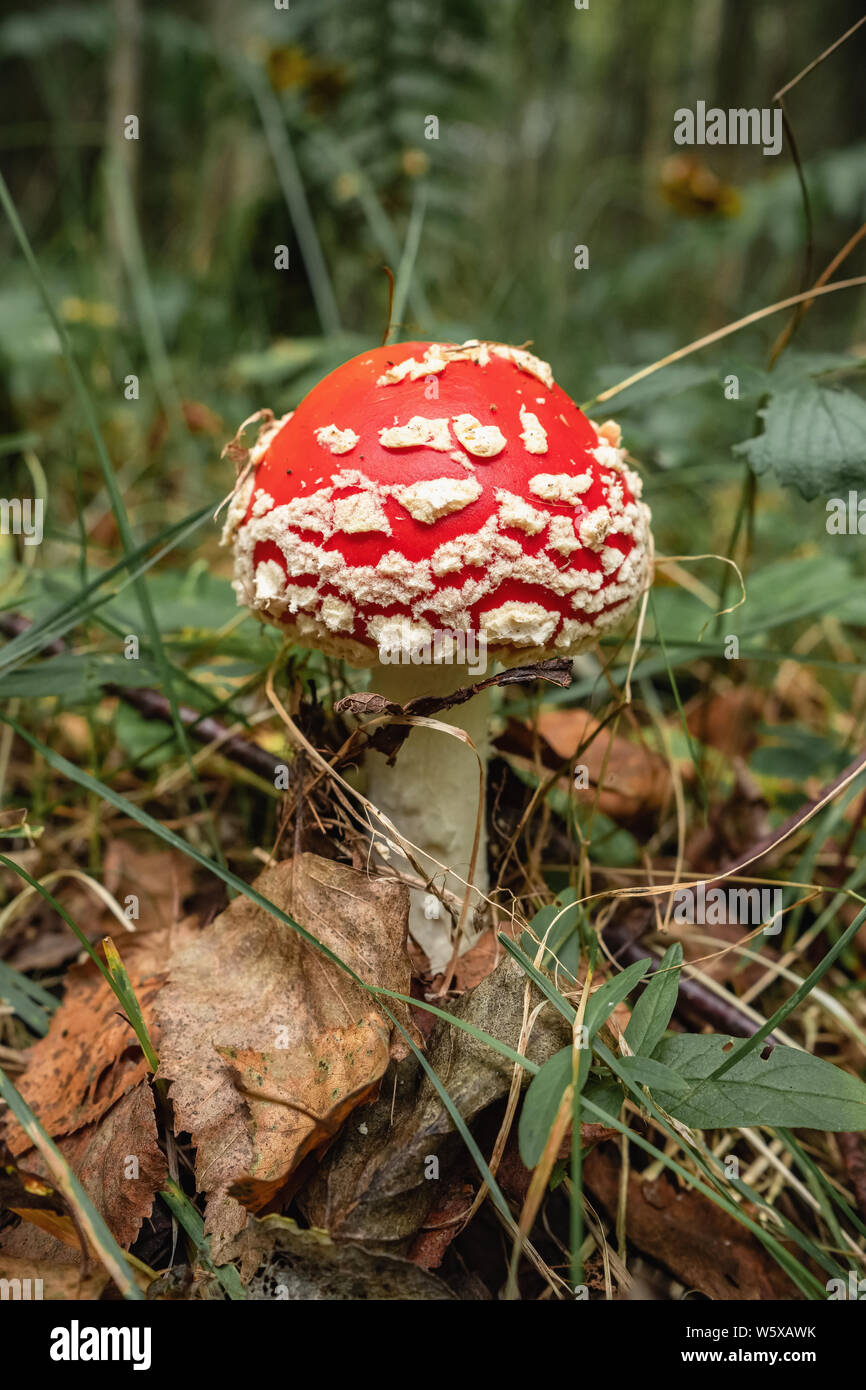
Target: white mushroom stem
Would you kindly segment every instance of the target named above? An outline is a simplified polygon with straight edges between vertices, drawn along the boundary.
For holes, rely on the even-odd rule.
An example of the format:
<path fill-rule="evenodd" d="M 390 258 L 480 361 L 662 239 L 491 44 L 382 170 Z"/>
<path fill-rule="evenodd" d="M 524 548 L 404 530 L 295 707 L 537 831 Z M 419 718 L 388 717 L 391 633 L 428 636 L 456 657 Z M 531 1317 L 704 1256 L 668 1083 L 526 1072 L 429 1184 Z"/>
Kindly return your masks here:
<path fill-rule="evenodd" d="M 413 856 L 428 878 L 463 901 L 469 879 L 481 784 L 481 832 L 473 882 L 460 948 L 464 951 L 474 938 L 473 914 L 487 888 L 486 842 L 483 798 L 487 766 L 489 699 L 486 690 L 466 702 L 431 717 L 467 732 L 475 751 L 462 740 L 444 731 L 414 726 L 390 768 L 384 755 L 372 750 L 367 755 L 368 797 L 420 852 Z M 376 666 L 370 683 L 373 689 L 401 705 L 420 695 L 446 695 L 479 679 L 460 664 L 391 664 Z M 428 957 L 434 974 L 443 972 L 454 951 L 451 916 L 432 894 L 411 888 L 409 931 Z M 415 874 L 402 852 L 395 847 L 390 850 L 390 866 Z M 454 871 L 445 874 L 440 865 Z"/>

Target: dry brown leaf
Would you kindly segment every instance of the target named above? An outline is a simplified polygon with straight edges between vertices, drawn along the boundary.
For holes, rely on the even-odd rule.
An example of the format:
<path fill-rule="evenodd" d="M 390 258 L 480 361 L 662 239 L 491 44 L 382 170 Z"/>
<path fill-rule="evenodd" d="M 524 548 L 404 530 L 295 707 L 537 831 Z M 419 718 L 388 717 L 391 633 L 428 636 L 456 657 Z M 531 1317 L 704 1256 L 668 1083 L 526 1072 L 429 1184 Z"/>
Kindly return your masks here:
<path fill-rule="evenodd" d="M 362 1124 L 350 1123 L 299 1196 L 300 1207 L 312 1225 L 328 1230 L 335 1238 L 406 1250 L 436 1199 L 442 1178 L 461 1175 L 471 1160 L 437 1089 L 411 1057 L 391 1072 L 378 1100 L 363 1111 Z M 450 1023 L 438 1019 L 428 1047 L 429 1062 L 465 1123 L 471 1127 L 482 1113 L 508 1093 L 515 1066 L 486 1043 Z M 518 964 L 507 955 L 490 975 L 453 1005 L 450 1011 L 463 1022 L 517 1047 L 528 979 Z M 523 1053 L 540 1066 L 568 1041 L 570 1031 L 551 1005 L 543 1006 Z M 437 1159 L 440 1182 L 431 1180 L 430 1158 Z M 530 1008 L 542 1001 L 537 989 L 530 986 Z M 529 1075 L 523 1071 L 520 1084 L 528 1085 Z"/>
<path fill-rule="evenodd" d="M 573 758 L 584 743 L 578 760 L 586 766 L 590 787 L 575 794 L 591 801 L 595 796 L 595 789 L 603 778 L 599 801 L 600 810 L 615 820 L 629 820 L 648 812 L 659 813 L 666 803 L 671 793 L 670 772 L 664 760 L 649 749 L 606 728 L 593 737 L 601 725 L 588 711 L 578 709 L 540 711 L 537 730 L 559 759 Z"/>
<path fill-rule="evenodd" d="M 572 659 L 559 657 L 546 659 L 525 666 L 512 666 L 470 685 L 456 688 L 446 696 L 420 695 L 402 705 L 376 692 L 356 692 L 343 697 L 334 704 L 335 712 L 353 714 L 360 717 L 371 718 L 387 714 L 405 714 L 414 716 L 431 717 L 444 713 L 456 706 L 467 702 L 479 693 L 492 687 L 543 680 L 560 687 L 569 687 L 572 677 Z"/>
<path fill-rule="evenodd" d="M 511 1130 L 496 1176 L 502 1191 L 510 1200 L 522 1207 L 526 1200 L 534 1173 L 524 1165 L 520 1156 L 518 1136 L 516 1127 Z M 615 1138 L 617 1131 L 601 1123 L 581 1123 L 581 1140 L 583 1148 L 592 1147 L 608 1139 Z M 557 1154 L 558 1161 L 569 1161 L 571 1154 L 571 1126 L 563 1139 Z"/>
<path fill-rule="evenodd" d="M 467 702 L 479 693 L 492 687 L 543 680 L 560 687 L 570 686 L 573 672 L 571 658 L 547 658 L 525 666 L 513 666 L 470 685 L 458 688 L 444 696 L 421 695 L 402 705 L 374 691 L 352 693 L 337 701 L 334 706 L 335 712 L 372 720 L 384 715 L 422 717 L 444 716 L 446 723 L 449 710 Z M 411 725 L 393 723 L 377 727 L 371 731 L 362 728 L 356 729 L 348 745 L 343 751 L 344 758 L 354 757 L 360 749 L 369 746 L 386 755 L 391 764 L 411 731 Z"/>
<path fill-rule="evenodd" d="M 445 1185 L 445 1191 L 439 1194 L 410 1248 L 407 1258 L 422 1269 L 431 1270 L 440 1266 L 451 1243 L 460 1232 L 466 1215 L 471 1208 L 475 1192 L 470 1184 L 456 1180 Z"/>
<path fill-rule="evenodd" d="M 337 1243 L 321 1230 L 302 1230 L 289 1218 L 272 1215 L 260 1220 L 253 1218 L 227 1251 L 230 1258 L 240 1261 L 245 1278 L 255 1274 L 248 1286 L 248 1297 L 253 1300 L 326 1301 L 446 1301 L 456 1297 L 444 1282 L 418 1265 L 393 1255 L 369 1250 L 356 1243 Z"/>
<path fill-rule="evenodd" d="M 126 838 L 111 840 L 106 847 L 103 874 L 105 887 L 124 905 L 129 894 L 134 894 L 139 899 L 137 925 L 140 932 L 153 930 L 158 927 L 169 927 L 181 918 L 181 904 L 193 888 L 194 872 L 193 861 L 180 851 L 168 849 L 137 848 L 134 842 Z"/>
<path fill-rule="evenodd" d="M 55 1264 L 48 1260 L 36 1260 L 32 1258 L 7 1255 L 0 1251 L 0 1277 L 10 1280 L 30 1281 L 30 1297 L 52 1300 L 96 1301 L 105 1289 L 109 1277 L 106 1271 L 98 1268 L 86 1273 L 73 1264 Z"/>
<path fill-rule="evenodd" d="M 29 1049 L 27 1067 L 18 1084 L 21 1092 L 52 1139 L 67 1135 L 98 1120 L 112 1105 L 148 1075 L 147 1065 L 132 1027 L 124 1017 L 117 997 L 90 960 L 67 971 L 65 998 L 52 1017 L 48 1033 Z M 127 935 L 120 943 L 121 955 L 155 1046 L 153 1002 L 165 980 L 172 945 L 197 929 L 192 919 L 186 919 L 175 927 Z M 30 1139 L 11 1117 L 6 1120 L 5 1137 L 11 1151 L 19 1154 L 30 1148 Z"/>
<path fill-rule="evenodd" d="M 133 1244 L 144 1220 L 151 1214 L 155 1194 L 164 1184 L 167 1172 L 164 1156 L 158 1146 L 153 1096 L 148 1081 L 141 1081 L 133 1090 L 123 1097 L 96 1123 L 87 1126 L 57 1144 L 64 1158 L 83 1186 L 119 1244 L 126 1248 Z M 58 1218 L 50 1212 L 13 1207 L 24 1220 L 55 1240 L 51 1246 L 40 1246 L 40 1252 L 56 1262 L 80 1255 L 81 1244 L 78 1233 L 68 1217 Z M 34 1149 L 26 1157 L 29 1172 L 41 1175 L 47 1171 L 41 1156 Z M 57 1241 L 70 1248 L 68 1252 L 62 1251 Z"/>
<path fill-rule="evenodd" d="M 626 1213 L 628 1238 L 636 1247 L 671 1271 L 685 1286 L 718 1300 L 773 1300 L 798 1298 L 796 1289 L 775 1261 L 743 1226 L 700 1193 L 675 1186 L 666 1176 L 644 1183 L 636 1172 L 629 1175 Z M 613 1217 L 616 1213 L 620 1178 L 619 1152 L 605 1145 L 590 1154 L 584 1164 L 584 1183 Z"/>
<path fill-rule="evenodd" d="M 149 1083 L 143 1080 L 107 1112 L 96 1124 L 88 1126 L 60 1143 L 61 1152 L 100 1212 L 119 1244 L 126 1248 L 133 1244 L 145 1219 L 151 1215 L 155 1193 L 165 1184 L 167 1173 L 165 1158 L 159 1147 L 153 1095 Z M 33 1166 L 39 1166 L 34 1155 Z"/>
<path fill-rule="evenodd" d="M 137 899 L 137 918 L 132 921 L 138 934 L 169 927 L 180 918 L 180 905 L 193 888 L 193 865 L 189 858 L 177 850 L 139 850 L 135 842 L 126 838 L 110 841 L 105 851 L 103 884 L 125 910 L 132 895 Z M 17 970 L 53 969 L 77 957 L 81 949 L 78 938 L 41 897 L 37 897 L 9 927 L 11 946 L 5 958 Z M 60 881 L 52 891 L 87 938 L 93 943 L 106 934 L 118 935 L 118 919 L 96 896 L 93 890 L 79 881 Z M 41 859 L 27 869 L 37 878 L 49 867 Z"/>
<path fill-rule="evenodd" d="M 766 698 L 764 693 L 747 686 L 729 686 L 721 690 L 703 691 L 687 704 L 685 711 L 687 727 L 693 737 L 729 756 L 747 757 L 758 744 L 757 726 Z"/>
<path fill-rule="evenodd" d="M 374 1096 L 388 1063 L 391 1026 L 370 995 L 289 928 L 244 897 L 239 897 L 191 944 L 176 955 L 157 1009 L 163 1032 L 160 1073 L 169 1079 L 178 1129 L 189 1131 L 197 1151 L 196 1167 L 199 1190 L 208 1193 L 206 1230 L 214 1236 L 214 1249 L 245 1226 L 248 1208 L 258 1212 L 283 1190 L 306 1155 L 330 1142 L 353 1107 Z M 254 886 L 330 948 L 364 980 L 409 994 L 411 968 L 404 948 L 409 894 L 402 885 L 372 878 L 345 865 L 306 854 L 265 871 Z M 389 1000 L 389 1009 L 413 1032 L 407 1008 Z"/>
<path fill-rule="evenodd" d="M 0 1212 L 8 1210 L 64 1241 L 80 1249 L 82 1241 L 66 1198 L 42 1174 L 16 1161 L 6 1145 L 0 1140 Z"/>
<path fill-rule="evenodd" d="M 691 824 L 685 846 L 685 863 L 695 872 L 718 871 L 740 857 L 747 857 L 752 846 L 765 840 L 771 833 L 768 803 L 760 784 L 736 754 L 730 761 L 734 776 L 731 790 L 724 800 L 711 806 L 707 823 Z"/>
<path fill-rule="evenodd" d="M 460 994 L 474 988 L 494 970 L 504 956 L 504 949 L 498 939 L 497 931 L 489 929 L 481 934 L 473 946 L 458 958 L 452 974 L 450 993 Z M 434 977 L 430 987 L 432 998 L 444 983 L 444 974 Z"/>
<path fill-rule="evenodd" d="M 663 758 L 641 744 L 619 735 L 612 736 L 609 728 L 604 728 L 594 737 L 601 725 L 592 715 L 581 709 L 549 710 L 541 711 L 538 720 L 538 738 L 528 725 L 513 719 L 507 720 L 505 731 L 494 740 L 494 746 L 503 753 L 536 766 L 538 760 L 547 771 L 554 771 L 567 761 L 575 759 L 587 769 L 588 788 L 576 788 L 575 795 L 580 800 L 595 801 L 601 776 L 604 783 L 598 795 L 600 809 L 614 820 L 626 822 L 650 815 L 656 817 L 662 812 L 672 794 L 670 772 Z M 564 777 L 561 784 L 567 789 L 568 781 Z"/>
<path fill-rule="evenodd" d="M 0 1208 L 12 1207 L 46 1211 L 59 1214 L 66 1211 L 66 1199 L 57 1191 L 52 1182 L 46 1182 L 43 1177 L 15 1160 L 5 1144 L 0 1139 Z"/>

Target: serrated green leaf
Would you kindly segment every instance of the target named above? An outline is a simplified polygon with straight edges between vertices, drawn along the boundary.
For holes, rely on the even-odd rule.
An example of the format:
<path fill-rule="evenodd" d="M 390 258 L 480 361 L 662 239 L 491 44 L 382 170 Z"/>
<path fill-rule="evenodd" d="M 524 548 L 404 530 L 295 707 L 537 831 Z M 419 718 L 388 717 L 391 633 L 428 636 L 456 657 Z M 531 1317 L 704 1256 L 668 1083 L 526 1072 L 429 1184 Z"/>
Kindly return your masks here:
<path fill-rule="evenodd" d="M 651 1055 L 667 1029 L 676 1003 L 683 955 L 681 943 L 675 942 L 666 952 L 633 1008 L 631 1018 L 625 1032 L 625 1039 L 634 1054 Z"/>
<path fill-rule="evenodd" d="M 820 494 L 833 495 L 841 491 L 866 485 L 866 401 L 852 391 L 821 386 L 811 382 L 801 382 L 796 386 L 773 394 L 767 406 L 759 411 L 764 427 L 760 435 L 734 446 L 734 453 L 746 458 L 756 473 L 773 472 L 782 483 L 796 487 L 803 497 L 810 500 Z"/>
<path fill-rule="evenodd" d="M 678 1034 L 664 1039 L 653 1052 L 653 1059 L 663 1063 L 692 1085 L 685 1097 L 653 1085 L 652 1092 L 656 1101 L 674 1117 L 696 1128 L 723 1128 L 733 1126 L 770 1125 L 831 1131 L 860 1131 L 866 1128 L 866 1085 L 857 1078 L 821 1058 L 778 1044 L 765 1060 L 757 1050 L 748 1054 L 716 1080 L 706 1080 L 726 1059 L 725 1047 L 732 1040 L 723 1035 Z"/>

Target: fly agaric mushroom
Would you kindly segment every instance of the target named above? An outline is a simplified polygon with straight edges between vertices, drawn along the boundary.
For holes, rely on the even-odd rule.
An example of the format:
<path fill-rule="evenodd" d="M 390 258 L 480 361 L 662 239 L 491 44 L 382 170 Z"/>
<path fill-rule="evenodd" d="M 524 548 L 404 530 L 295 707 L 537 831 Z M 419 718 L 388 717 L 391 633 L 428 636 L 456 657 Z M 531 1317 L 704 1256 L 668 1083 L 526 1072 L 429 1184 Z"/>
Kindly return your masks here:
<path fill-rule="evenodd" d="M 237 599 L 305 645 L 375 670 L 372 687 L 402 706 L 415 696 L 443 694 L 478 679 L 478 672 L 451 663 L 461 637 L 485 641 L 488 657 L 507 664 L 576 653 L 620 622 L 650 581 L 650 511 L 641 501 L 641 480 L 626 464 L 616 423 L 592 424 L 554 381 L 549 366 L 523 349 L 473 340 L 465 344 L 409 343 L 375 349 L 355 357 L 322 380 L 290 415 L 263 427 L 229 507 L 223 540 L 234 544 Z M 430 728 L 414 727 L 392 768 L 379 753 L 370 755 L 369 798 L 416 847 L 431 878 L 462 898 L 468 877 L 477 815 L 478 763 L 467 743 Z M 451 956 L 451 938 L 432 895 L 413 891 L 409 927 L 438 974 Z M 487 749 L 487 695 L 483 692 L 443 716 L 469 735 L 484 765 Z M 473 884 L 481 895 L 488 888 L 483 838 Z"/>

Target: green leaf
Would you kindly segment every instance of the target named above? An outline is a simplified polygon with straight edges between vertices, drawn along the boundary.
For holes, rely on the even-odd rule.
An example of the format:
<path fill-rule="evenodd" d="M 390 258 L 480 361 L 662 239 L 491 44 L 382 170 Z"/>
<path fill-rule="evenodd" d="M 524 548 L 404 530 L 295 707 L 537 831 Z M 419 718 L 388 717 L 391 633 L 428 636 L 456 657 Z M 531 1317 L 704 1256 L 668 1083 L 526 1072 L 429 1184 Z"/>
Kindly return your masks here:
<path fill-rule="evenodd" d="M 154 770 L 171 761 L 177 754 L 177 744 L 172 730 L 164 726 L 156 727 L 153 720 L 148 720 L 135 709 L 119 702 L 114 714 L 113 725 L 114 734 L 118 744 L 137 767 L 147 770 Z"/>
<path fill-rule="evenodd" d="M 671 1068 L 658 1060 L 647 1056 L 626 1056 L 618 1059 L 620 1070 L 631 1080 L 639 1084 L 651 1086 L 655 1094 L 663 1089 L 666 1094 L 685 1095 L 690 1089 L 690 1083 Z"/>
<path fill-rule="evenodd" d="M 617 1081 L 608 1077 L 603 1079 L 594 1076 L 589 1079 L 584 1089 L 582 1096 L 582 1104 L 591 1104 L 615 1119 L 618 1117 L 623 1101 L 624 1095 L 623 1090 Z"/>
<path fill-rule="evenodd" d="M 647 959 L 642 959 L 631 965 L 607 981 L 590 996 L 584 1017 L 584 1024 L 587 1030 L 588 1044 L 616 1006 L 626 998 L 646 972 L 651 962 Z"/>
<path fill-rule="evenodd" d="M 124 964 L 112 939 L 106 936 L 102 942 L 110 980 L 116 994 L 123 1006 L 127 1017 L 135 1033 L 149 1067 L 154 1074 L 158 1071 L 159 1061 L 152 1044 L 137 996 Z"/>
<path fill-rule="evenodd" d="M 577 905 L 577 896 L 573 888 L 567 888 L 558 895 L 554 903 L 541 908 L 530 921 L 531 935 L 529 931 L 522 933 L 521 944 L 527 954 L 534 960 L 538 947 L 538 941 L 547 941 L 541 964 L 544 969 L 552 971 L 558 967 L 567 972 L 576 981 L 580 956 L 579 928 L 584 916 L 583 909 Z"/>
<path fill-rule="evenodd" d="M 681 943 L 675 942 L 666 952 L 633 1008 L 631 1018 L 625 1032 L 625 1040 L 634 1053 L 649 1056 L 661 1040 L 668 1026 L 676 1003 L 683 955 Z"/>
<path fill-rule="evenodd" d="M 732 1041 L 723 1035 L 679 1034 L 664 1039 L 654 1051 L 653 1057 L 692 1084 L 690 1092 L 684 1096 L 665 1091 L 664 1086 L 652 1086 L 653 1096 L 660 1105 L 674 1117 L 696 1128 L 722 1128 L 736 1126 L 769 1125 L 832 1131 L 858 1131 L 866 1129 L 866 1085 L 856 1077 L 820 1058 L 779 1044 L 765 1060 L 754 1050 L 715 1080 L 706 1080 L 726 1060 L 725 1046 Z"/>
<path fill-rule="evenodd" d="M 521 1158 L 527 1167 L 533 1168 L 540 1159 L 564 1092 L 572 1079 L 572 1046 L 568 1045 L 547 1061 L 530 1084 L 524 1100 L 518 1130 L 518 1135 Z M 578 1077 L 578 1090 L 582 1091 L 590 1068 L 592 1039 L 613 1010 L 633 989 L 650 964 L 649 960 L 641 960 L 606 982 L 589 997 L 584 1017 L 584 1025 L 587 1030 L 586 1046 L 581 1049 Z"/>
<path fill-rule="evenodd" d="M 630 831 L 616 824 L 611 818 L 596 808 L 592 813 L 591 822 L 591 840 L 593 862 L 608 867 L 626 868 L 640 863 L 640 853 L 637 841 Z M 578 820 L 582 823 L 587 822 L 589 813 L 586 809 L 579 808 Z"/>
<path fill-rule="evenodd" d="M 548 1187 L 551 1192 L 555 1191 L 561 1184 L 568 1174 L 568 1164 L 566 1160 L 562 1159 L 557 1159 L 554 1163 L 549 1182 Z"/>
<path fill-rule="evenodd" d="M 847 760 L 846 750 L 836 739 L 791 725 L 769 726 L 760 725 L 755 731 L 768 740 L 755 749 L 749 760 L 749 768 L 758 775 L 797 781 L 801 784 L 809 777 L 826 774 L 825 780 L 841 771 Z"/>
<path fill-rule="evenodd" d="M 532 1169 L 539 1162 L 557 1113 L 565 1089 L 572 1081 L 572 1048 L 570 1043 L 548 1060 L 531 1082 L 524 1099 L 518 1129 L 518 1136 L 520 1156 L 526 1167 Z M 590 1056 L 588 1049 L 585 1056 Z"/>
<path fill-rule="evenodd" d="M 807 1297 L 823 1298 L 822 1286 L 787 1249 L 745 1211 L 731 1202 L 714 1186 L 709 1185 L 693 1172 L 677 1163 L 670 1152 L 657 1148 L 638 1131 L 631 1129 L 609 1110 L 605 1110 L 594 1101 L 589 1101 L 589 1089 L 581 1100 L 588 1119 L 611 1126 L 627 1139 L 655 1159 L 693 1189 L 699 1191 L 717 1206 L 732 1216 L 751 1231 Z M 710 1152 L 700 1145 L 693 1152 L 699 1171 L 713 1183 L 717 1182 L 716 1176 L 705 1163 L 701 1150 Z M 782 1228 L 787 1236 L 803 1249 L 807 1243 L 804 1237 L 782 1216 Z M 619 1063 L 603 1044 L 598 1044 L 599 1057 L 613 1068 Z M 675 1141 L 677 1134 L 660 1113 L 656 1118 L 660 1129 Z M 739 1185 L 759 1207 L 762 1199 L 739 1180 Z"/>
<path fill-rule="evenodd" d="M 850 390 L 829 388 L 810 382 L 801 382 L 796 386 L 773 394 L 766 407 L 759 411 L 765 428 L 761 434 L 734 447 L 734 453 L 745 457 L 756 473 L 773 472 L 782 483 L 796 487 L 803 497 L 808 499 L 866 485 L 866 401 Z"/>

